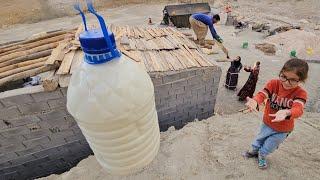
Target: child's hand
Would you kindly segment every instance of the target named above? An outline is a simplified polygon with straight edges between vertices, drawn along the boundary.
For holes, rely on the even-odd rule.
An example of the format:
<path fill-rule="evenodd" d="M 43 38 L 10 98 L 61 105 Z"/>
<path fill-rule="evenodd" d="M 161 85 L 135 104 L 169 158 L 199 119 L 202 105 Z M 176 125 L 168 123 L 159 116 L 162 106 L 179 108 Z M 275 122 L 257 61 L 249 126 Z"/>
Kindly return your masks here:
<path fill-rule="evenodd" d="M 258 104 L 257 101 L 249 97 L 247 97 L 247 103 L 245 104 L 249 109 L 250 113 L 251 112 L 253 111 L 258 112 L 257 108 Z"/>
<path fill-rule="evenodd" d="M 289 116 L 290 116 L 291 113 L 290 110 L 280 110 L 275 114 L 269 114 L 270 117 L 274 117 L 276 118 L 270 121 L 272 122 L 279 122 L 283 121 Z"/>

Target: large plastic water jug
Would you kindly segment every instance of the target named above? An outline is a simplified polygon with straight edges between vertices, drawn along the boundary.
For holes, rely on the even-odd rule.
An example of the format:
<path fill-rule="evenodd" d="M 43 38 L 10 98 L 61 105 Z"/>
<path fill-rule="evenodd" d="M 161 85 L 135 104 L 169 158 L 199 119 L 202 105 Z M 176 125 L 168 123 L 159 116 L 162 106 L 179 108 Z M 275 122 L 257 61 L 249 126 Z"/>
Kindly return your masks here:
<path fill-rule="evenodd" d="M 122 54 L 117 50 L 115 40 L 113 33 L 108 30 L 102 17 L 96 13 L 91 4 L 88 4 L 88 10 L 97 16 L 100 23 L 101 29 L 86 30 L 80 34 L 80 40 L 81 46 L 84 52 L 84 62 L 79 69 L 72 75 L 69 86 L 67 96 L 67 108 L 69 112 L 75 119 L 82 132 L 94 153 L 97 160 L 109 173 L 116 175 L 125 175 L 139 171 L 153 160 L 157 154 L 160 143 L 160 134 L 156 109 L 155 108 L 154 88 L 151 79 L 145 70 L 132 60 Z M 82 14 L 85 26 L 86 26 L 84 15 Z"/>

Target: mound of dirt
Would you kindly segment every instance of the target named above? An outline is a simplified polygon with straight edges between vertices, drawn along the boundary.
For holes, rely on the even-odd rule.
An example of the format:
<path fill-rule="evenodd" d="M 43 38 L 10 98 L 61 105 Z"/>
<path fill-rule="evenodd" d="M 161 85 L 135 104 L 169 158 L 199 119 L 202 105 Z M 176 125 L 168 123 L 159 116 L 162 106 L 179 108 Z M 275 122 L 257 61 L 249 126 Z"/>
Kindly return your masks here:
<path fill-rule="evenodd" d="M 286 54 L 289 56 L 290 52 L 294 50 L 297 52 L 296 55 L 299 58 L 309 60 L 320 60 L 320 37 L 313 33 L 302 30 L 293 29 L 291 30 L 277 34 L 273 36 L 270 36 L 265 40 L 267 44 L 268 43 L 274 44 L 279 52 L 279 53 L 283 55 Z"/>

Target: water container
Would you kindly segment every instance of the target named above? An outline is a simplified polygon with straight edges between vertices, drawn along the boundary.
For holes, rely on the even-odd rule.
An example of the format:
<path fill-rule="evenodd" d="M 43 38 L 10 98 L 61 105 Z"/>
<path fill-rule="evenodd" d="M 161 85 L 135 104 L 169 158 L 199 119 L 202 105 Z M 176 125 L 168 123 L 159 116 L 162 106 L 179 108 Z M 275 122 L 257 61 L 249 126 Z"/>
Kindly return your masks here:
<path fill-rule="evenodd" d="M 155 107 L 154 87 L 150 78 L 145 70 L 132 60 L 122 54 L 117 50 L 114 35 L 107 28 L 102 17 L 96 13 L 91 4 L 88 4 L 88 10 L 97 16 L 101 29 L 86 30 L 80 34 L 80 40 L 81 46 L 84 52 L 84 62 L 78 70 L 72 75 L 69 86 L 67 96 L 67 108 L 69 112 L 75 119 L 82 132 L 94 153 L 97 160 L 109 173 L 116 175 L 125 175 L 139 171 L 153 160 L 157 154 L 160 143 L 160 135 L 157 114 Z"/>

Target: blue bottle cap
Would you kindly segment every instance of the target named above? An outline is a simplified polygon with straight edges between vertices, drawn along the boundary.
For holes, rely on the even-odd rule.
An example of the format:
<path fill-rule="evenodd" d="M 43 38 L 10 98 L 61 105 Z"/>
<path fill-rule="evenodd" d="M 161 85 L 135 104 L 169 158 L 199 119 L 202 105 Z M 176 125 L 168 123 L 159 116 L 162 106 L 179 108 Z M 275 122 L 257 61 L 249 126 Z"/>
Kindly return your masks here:
<path fill-rule="evenodd" d="M 81 33 L 79 38 L 82 49 L 84 53 L 85 61 L 90 64 L 100 64 L 121 56 L 121 54 L 117 48 L 116 45 L 114 34 L 110 31 L 108 30 L 104 20 L 103 17 L 98 14 L 97 14 L 92 5 L 93 4 L 89 2 L 87 3 L 88 9 L 88 11 L 93 14 L 98 18 L 100 25 L 101 29 L 95 29 L 87 30 L 86 24 L 85 17 L 83 13 L 80 8 L 75 6 L 75 10 L 76 8 L 80 13 L 82 17 L 85 27 L 85 31 Z"/>

